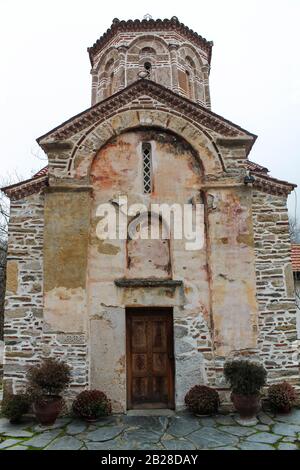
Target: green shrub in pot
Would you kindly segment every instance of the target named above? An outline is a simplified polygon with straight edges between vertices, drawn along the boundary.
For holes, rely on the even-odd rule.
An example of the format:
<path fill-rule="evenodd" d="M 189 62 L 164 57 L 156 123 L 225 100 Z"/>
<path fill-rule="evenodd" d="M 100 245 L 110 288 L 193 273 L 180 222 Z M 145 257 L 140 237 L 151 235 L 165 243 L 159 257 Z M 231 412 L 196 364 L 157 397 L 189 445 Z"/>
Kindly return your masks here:
<path fill-rule="evenodd" d="M 261 389 L 266 383 L 267 372 L 261 364 L 247 360 L 233 360 L 225 363 L 224 370 L 224 374 L 227 381 L 230 385 L 231 391 L 231 399 L 236 409 L 239 413 L 242 419 L 252 418 L 256 415 L 260 408 L 260 393 Z"/>

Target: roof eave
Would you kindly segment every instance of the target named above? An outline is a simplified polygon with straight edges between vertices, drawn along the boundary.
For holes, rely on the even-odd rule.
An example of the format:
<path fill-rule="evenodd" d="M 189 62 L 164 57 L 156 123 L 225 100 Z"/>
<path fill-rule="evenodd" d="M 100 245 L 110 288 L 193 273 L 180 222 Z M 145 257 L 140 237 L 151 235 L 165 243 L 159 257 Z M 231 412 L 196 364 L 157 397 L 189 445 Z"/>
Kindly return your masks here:
<path fill-rule="evenodd" d="M 92 67 L 94 65 L 93 59 L 113 37 L 115 35 L 123 29 L 126 30 L 126 28 L 130 31 L 135 29 L 149 31 L 153 28 L 154 32 L 157 27 L 181 31 L 180 32 L 190 37 L 207 51 L 209 65 L 211 62 L 213 41 L 209 41 L 179 21 L 177 17 L 172 17 L 171 19 L 143 20 L 120 20 L 116 18 L 111 25 L 93 45 L 87 49 Z"/>
<path fill-rule="evenodd" d="M 37 143 L 42 147 L 46 144 L 51 145 L 50 138 L 58 131 L 69 124 L 70 126 L 81 118 L 84 119 L 84 116 L 95 111 L 99 108 L 104 108 L 108 104 L 110 100 L 115 100 L 124 93 L 128 92 L 136 87 L 145 87 L 145 92 L 149 91 L 149 87 L 155 88 L 159 92 L 164 93 L 172 99 L 180 100 L 185 106 L 187 105 L 195 109 L 205 113 L 214 118 L 231 127 L 245 135 L 249 142 L 247 145 L 247 155 L 250 152 L 257 138 L 257 136 L 225 118 L 215 113 L 209 109 L 184 97 L 161 85 L 148 79 L 139 79 L 113 95 L 72 117 L 37 139 Z M 68 145 L 68 143 L 65 139 L 61 139 L 61 145 Z M 54 137 L 53 141 L 53 145 L 57 145 L 58 138 Z"/>

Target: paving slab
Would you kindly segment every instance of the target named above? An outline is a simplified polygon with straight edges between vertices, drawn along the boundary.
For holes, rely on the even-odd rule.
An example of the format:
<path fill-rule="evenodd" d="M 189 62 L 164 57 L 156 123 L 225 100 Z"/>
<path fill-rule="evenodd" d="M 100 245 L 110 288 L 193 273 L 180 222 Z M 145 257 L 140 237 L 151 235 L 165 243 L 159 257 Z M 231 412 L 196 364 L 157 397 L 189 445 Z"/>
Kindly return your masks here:
<path fill-rule="evenodd" d="M 298 438 L 296 436 L 292 437 L 294 436 L 285 436 L 287 437 L 283 437 L 281 441 L 282 442 L 286 442 L 290 443 L 291 441 L 291 443 L 298 442 Z M 300 439 L 299 440 L 300 442 Z"/>
<path fill-rule="evenodd" d="M 73 421 L 67 425 L 66 429 L 66 433 L 70 435 L 76 435 L 82 433 L 87 430 L 87 423 L 86 423 L 83 421 L 75 420 Z"/>
<path fill-rule="evenodd" d="M 42 433 L 35 436 L 31 439 L 27 440 L 25 444 L 27 447 L 42 448 L 43 448 L 49 444 L 60 434 L 61 430 L 57 430 L 47 431 Z"/>
<path fill-rule="evenodd" d="M 240 450 L 275 450 L 275 448 L 270 445 L 265 443 L 255 442 L 243 442 L 238 445 Z"/>
<path fill-rule="evenodd" d="M 296 436 L 299 432 L 300 434 L 300 425 L 289 424 L 285 423 L 277 423 L 273 426 L 272 431 L 273 433 L 278 434 L 284 436 Z"/>
<path fill-rule="evenodd" d="M 231 415 L 220 415 L 215 418 L 216 423 L 222 425 L 226 426 L 227 425 L 235 425 L 236 423 L 235 421 Z"/>
<path fill-rule="evenodd" d="M 197 448 L 196 447 L 193 443 L 186 440 L 180 439 L 182 440 L 176 439 L 172 439 L 174 440 L 168 440 L 162 441 L 164 447 L 168 450 L 194 450 Z"/>
<path fill-rule="evenodd" d="M 221 431 L 215 428 L 205 428 L 188 435 L 187 439 L 195 444 L 198 449 L 202 449 L 219 447 L 223 447 L 228 445 L 233 446 L 238 443 L 238 438 L 234 436 L 227 433 Z"/>
<path fill-rule="evenodd" d="M 224 447 L 220 447 L 213 449 L 217 451 L 224 450 L 228 451 L 237 450 L 241 450 L 236 447 L 226 446 Z"/>
<path fill-rule="evenodd" d="M 154 443 L 154 444 L 158 442 L 162 436 L 160 433 L 153 432 L 146 430 L 140 429 L 136 429 L 138 430 L 129 430 L 125 432 L 123 437 L 125 441 L 134 443 L 138 443 L 142 444 L 143 442 L 148 443 L 146 442 Z"/>
<path fill-rule="evenodd" d="M 191 433 L 197 430 L 198 429 L 200 429 L 201 425 L 195 418 L 179 417 L 173 417 L 170 421 L 170 423 L 167 429 L 167 433 L 177 437 L 181 437 Z"/>
<path fill-rule="evenodd" d="M 145 442 L 145 443 L 140 444 L 138 448 L 140 450 L 164 450 L 163 446 L 158 443 L 159 444 L 149 443 Z"/>
<path fill-rule="evenodd" d="M 276 421 L 279 422 L 284 422 L 286 423 L 299 425 L 300 423 L 300 409 L 294 409 L 288 414 L 277 414 L 276 417 Z"/>
<path fill-rule="evenodd" d="M 256 425 L 254 428 L 254 429 L 258 431 L 264 431 L 269 432 L 270 430 L 270 426 L 261 424 Z"/>
<path fill-rule="evenodd" d="M 211 417 L 204 417 L 194 416 L 187 411 L 170 415 L 158 416 L 116 415 L 101 419 L 97 423 L 89 424 L 78 419 L 66 418 L 60 418 L 53 426 L 43 427 L 27 419 L 23 423 L 16 425 L 11 425 L 8 420 L 0 417 L 0 450 L 35 450 L 39 449 L 52 450 L 134 450 L 142 449 L 149 450 L 192 450 L 196 449 L 237 450 L 300 450 L 300 410 L 295 410 L 289 415 L 275 416 L 265 412 L 260 412 L 258 424 L 243 426 L 237 423 L 237 415 L 219 415 Z"/>
<path fill-rule="evenodd" d="M 122 420 L 124 424 L 128 427 L 139 427 L 143 429 L 162 433 L 166 430 L 169 421 L 168 417 L 162 416 L 163 417 L 143 416 L 124 416 L 123 420 Z"/>
<path fill-rule="evenodd" d="M 0 443 L 0 449 L 4 449 L 8 447 L 10 447 L 14 445 L 19 443 L 20 441 L 21 440 L 11 439 L 6 439 L 6 440 Z"/>
<path fill-rule="evenodd" d="M 122 433 L 124 429 L 124 426 L 113 426 L 111 427 L 103 427 L 99 428 L 94 431 L 87 433 L 86 438 L 87 436 L 87 440 L 96 442 L 100 442 L 107 441 L 113 439 Z"/>
<path fill-rule="evenodd" d="M 12 424 L 11 427 L 7 431 L 3 432 L 2 433 L 3 436 L 16 437 L 21 437 L 25 438 L 32 437 L 34 433 L 23 429 L 14 429 Z"/>
<path fill-rule="evenodd" d="M 83 442 L 79 440 L 72 436 L 64 436 L 62 437 L 57 439 L 53 441 L 50 445 L 46 447 L 46 450 L 78 450 L 83 446 Z"/>
<path fill-rule="evenodd" d="M 118 416 L 110 416 L 106 417 L 98 418 L 100 419 L 91 425 L 96 427 L 96 428 L 104 426 L 112 426 L 119 425 L 122 420 L 123 416 L 122 417 Z"/>
<path fill-rule="evenodd" d="M 85 445 L 86 446 L 88 450 L 130 450 L 130 446 L 126 449 L 126 447 L 124 443 L 124 448 L 122 448 L 122 443 L 121 443 L 116 440 L 109 440 L 111 441 L 101 442 L 86 442 Z"/>
<path fill-rule="evenodd" d="M 266 413 L 264 412 L 260 412 L 258 415 L 259 422 L 264 425 L 268 425 L 269 426 L 275 423 L 272 417 Z"/>
<path fill-rule="evenodd" d="M 290 443 L 280 443 L 277 448 L 279 450 L 300 450 L 298 446 L 296 444 Z"/>
<path fill-rule="evenodd" d="M 263 432 L 259 432 L 247 437 L 246 441 L 247 440 L 249 442 L 255 442 L 262 443 L 275 444 L 279 439 L 280 441 L 281 437 L 277 435 L 271 433 Z"/>
<path fill-rule="evenodd" d="M 16 445 L 16 446 L 11 447 L 5 450 L 14 451 L 28 450 L 28 448 L 24 446 L 20 445 Z"/>
<path fill-rule="evenodd" d="M 214 427 L 216 424 L 216 422 L 214 418 L 210 417 L 198 417 L 199 423 L 200 423 L 202 427 Z"/>
<path fill-rule="evenodd" d="M 238 426 L 234 425 L 236 426 L 223 426 L 219 429 L 223 432 L 226 432 L 235 436 L 240 437 L 248 436 L 255 433 L 256 432 L 254 428 L 250 428 Z"/>
<path fill-rule="evenodd" d="M 52 430 L 60 428 L 63 428 L 72 421 L 72 418 L 60 418 L 52 425 L 43 425 L 39 424 L 37 425 L 33 428 L 35 432 L 42 432 L 48 430 Z"/>

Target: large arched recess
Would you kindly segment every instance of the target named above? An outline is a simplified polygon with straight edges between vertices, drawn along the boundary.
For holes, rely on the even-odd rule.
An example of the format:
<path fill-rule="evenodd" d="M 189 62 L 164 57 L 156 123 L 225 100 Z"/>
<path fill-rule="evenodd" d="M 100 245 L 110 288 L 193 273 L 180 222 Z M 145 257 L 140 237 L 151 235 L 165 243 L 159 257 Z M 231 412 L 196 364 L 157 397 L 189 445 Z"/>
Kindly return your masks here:
<path fill-rule="evenodd" d="M 224 163 L 211 135 L 208 131 L 199 124 L 192 123 L 187 117 L 184 117 L 175 111 L 164 109 L 143 109 L 139 107 L 135 108 L 119 110 L 116 113 L 97 122 L 86 131 L 80 138 L 74 148 L 68 163 L 67 176 L 81 180 L 89 180 L 91 165 L 94 158 L 98 152 L 111 138 L 129 130 L 146 127 L 153 127 L 171 131 L 187 141 L 193 148 L 198 156 L 205 177 L 216 178 L 221 175 L 226 171 Z"/>

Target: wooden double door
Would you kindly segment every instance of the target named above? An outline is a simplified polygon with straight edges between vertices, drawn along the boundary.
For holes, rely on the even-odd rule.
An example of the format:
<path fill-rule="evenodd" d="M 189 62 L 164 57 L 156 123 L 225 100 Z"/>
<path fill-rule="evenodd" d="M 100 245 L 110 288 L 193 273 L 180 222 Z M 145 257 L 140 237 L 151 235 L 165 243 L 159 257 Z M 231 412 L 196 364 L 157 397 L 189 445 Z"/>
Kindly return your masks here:
<path fill-rule="evenodd" d="M 143 409 L 148 408 L 152 409 L 169 408 L 174 408 L 174 355 L 173 332 L 173 313 L 171 308 L 148 308 L 127 308 L 126 313 L 127 368 L 127 405 L 128 409 Z"/>

